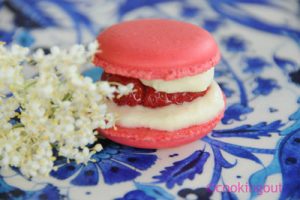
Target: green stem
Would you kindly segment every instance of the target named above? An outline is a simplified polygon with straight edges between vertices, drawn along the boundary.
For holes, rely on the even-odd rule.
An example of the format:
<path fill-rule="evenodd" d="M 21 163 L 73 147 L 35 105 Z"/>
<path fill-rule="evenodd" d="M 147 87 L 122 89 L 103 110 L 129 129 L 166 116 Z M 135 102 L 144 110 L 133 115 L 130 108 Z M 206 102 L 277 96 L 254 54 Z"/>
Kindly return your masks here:
<path fill-rule="evenodd" d="M 36 80 L 32 80 L 34 81 L 29 82 L 25 85 L 24 90 L 26 90 L 38 82 Z"/>
<path fill-rule="evenodd" d="M 21 128 L 25 127 L 23 124 L 19 123 L 17 124 L 16 124 L 11 128 L 15 129 L 17 128 Z"/>
<path fill-rule="evenodd" d="M 64 96 L 63 101 L 71 100 L 72 96 L 70 93 L 68 93 Z"/>

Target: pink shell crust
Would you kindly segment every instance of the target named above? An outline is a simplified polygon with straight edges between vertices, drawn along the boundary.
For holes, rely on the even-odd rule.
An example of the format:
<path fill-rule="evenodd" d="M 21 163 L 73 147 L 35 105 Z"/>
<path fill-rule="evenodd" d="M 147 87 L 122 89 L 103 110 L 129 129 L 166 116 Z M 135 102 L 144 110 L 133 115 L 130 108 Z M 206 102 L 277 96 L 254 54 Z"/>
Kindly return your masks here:
<path fill-rule="evenodd" d="M 166 131 L 158 130 L 147 128 L 129 128 L 118 126 L 116 126 L 116 129 L 112 128 L 108 129 L 98 129 L 98 133 L 113 141 L 122 144 L 134 147 L 141 148 L 147 148 L 151 149 L 156 148 L 158 149 L 163 148 L 168 148 L 175 147 L 189 143 L 201 138 L 205 136 L 212 131 L 222 118 L 224 114 L 226 102 L 226 98 L 223 93 L 224 104 L 224 108 L 216 117 L 209 121 L 204 123 L 185 128 L 175 131 Z"/>
<path fill-rule="evenodd" d="M 111 129 L 98 130 L 100 134 L 111 140 L 121 144 L 139 148 L 153 148 L 157 149 L 174 147 L 189 143 L 201 138 L 210 133 L 212 129 L 216 126 L 223 116 L 224 112 L 222 112 L 213 119 L 205 123 L 199 125 L 195 125 L 190 127 L 171 132 L 167 131 L 156 130 L 147 128 L 127 128 L 119 126 L 115 127 L 118 129 L 109 128 Z"/>
<path fill-rule="evenodd" d="M 141 79 L 149 79 L 147 80 L 157 79 L 170 80 L 193 75 L 206 71 L 217 64 L 220 58 L 220 53 L 217 45 L 212 36 L 205 30 L 195 25 L 188 23 L 179 21 L 163 19 L 142 19 L 124 22 L 112 26 L 101 33 L 97 39 L 100 44 L 101 51 L 94 56 L 94 64 L 103 67 L 106 72 Z"/>

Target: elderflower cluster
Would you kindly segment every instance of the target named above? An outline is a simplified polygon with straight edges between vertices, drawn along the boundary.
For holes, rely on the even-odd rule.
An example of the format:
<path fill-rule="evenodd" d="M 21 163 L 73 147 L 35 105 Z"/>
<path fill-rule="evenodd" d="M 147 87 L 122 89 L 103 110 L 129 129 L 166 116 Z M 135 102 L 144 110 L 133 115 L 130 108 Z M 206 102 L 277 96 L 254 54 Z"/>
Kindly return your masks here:
<path fill-rule="evenodd" d="M 112 127 L 115 122 L 115 116 L 107 111 L 107 107 L 105 103 L 107 98 L 113 98 L 116 93 L 123 95 L 128 94 L 133 88 L 132 84 L 125 86 L 120 85 L 114 86 L 104 81 L 93 82 L 89 77 L 83 77 L 80 73 L 80 68 L 89 63 L 98 49 L 98 42 L 92 42 L 87 48 L 82 45 L 75 45 L 68 50 L 62 50 L 57 47 L 52 47 L 50 54 L 46 54 L 40 49 L 29 55 L 29 49 L 14 45 L 9 49 L 0 43 L 0 167 L 18 167 L 25 176 L 31 177 L 39 175 L 48 175 L 50 171 L 54 169 L 55 156 L 53 152 L 57 152 L 57 156 L 63 156 L 70 160 L 74 160 L 78 163 L 86 163 L 90 160 L 92 155 L 102 149 L 102 145 L 96 144 L 98 132 L 94 131 L 98 128 L 104 129 Z M 25 65 L 31 65 L 35 67 L 39 75 L 29 79 L 24 78 L 23 71 Z"/>

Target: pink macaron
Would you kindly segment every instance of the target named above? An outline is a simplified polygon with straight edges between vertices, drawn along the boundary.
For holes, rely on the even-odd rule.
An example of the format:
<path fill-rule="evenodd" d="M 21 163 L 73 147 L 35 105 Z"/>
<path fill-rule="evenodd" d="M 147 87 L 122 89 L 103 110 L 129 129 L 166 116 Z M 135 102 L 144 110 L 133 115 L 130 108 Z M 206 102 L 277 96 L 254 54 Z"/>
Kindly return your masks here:
<path fill-rule="evenodd" d="M 225 107 L 225 98 L 217 83 L 213 79 L 214 68 L 220 58 L 220 52 L 214 39 L 207 31 L 195 25 L 181 21 L 162 19 L 142 19 L 118 23 L 101 32 L 97 38 L 100 45 L 101 51 L 94 56 L 94 64 L 103 68 L 105 72 L 102 80 L 118 82 L 122 84 L 134 83 L 134 89 L 132 93 L 107 103 L 109 110 L 117 115 L 119 119 L 114 128 L 99 130 L 100 134 L 118 143 L 141 148 L 163 148 L 179 146 L 196 140 L 208 134 L 222 118 Z"/>

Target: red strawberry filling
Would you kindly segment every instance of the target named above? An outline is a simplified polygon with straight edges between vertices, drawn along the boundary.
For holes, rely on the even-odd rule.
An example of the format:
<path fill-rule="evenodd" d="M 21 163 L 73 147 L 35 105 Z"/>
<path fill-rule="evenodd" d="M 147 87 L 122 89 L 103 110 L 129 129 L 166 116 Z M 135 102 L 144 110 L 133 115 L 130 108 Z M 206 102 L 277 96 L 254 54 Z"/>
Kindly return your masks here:
<path fill-rule="evenodd" d="M 116 104 L 121 105 L 125 105 L 132 106 L 141 105 L 143 101 L 144 91 L 145 91 L 145 87 L 138 79 L 120 76 L 107 73 L 104 72 L 101 78 L 101 80 L 120 83 L 124 85 L 126 85 L 130 83 L 133 83 L 134 84 L 134 88 L 132 92 L 130 94 L 119 97 L 120 98 L 115 97 L 113 100 Z M 114 95 L 117 96 L 117 94 Z"/>
<path fill-rule="evenodd" d="M 131 106 L 142 105 L 146 107 L 150 107 L 153 108 L 166 106 L 172 104 L 180 105 L 186 102 L 190 102 L 197 98 L 205 95 L 208 89 L 204 91 L 200 92 L 186 92 L 170 93 L 160 92 L 148 86 L 143 85 L 140 80 L 133 78 L 126 77 L 107 73 L 104 72 L 101 78 L 101 80 L 120 83 L 126 85 L 130 83 L 134 83 L 134 89 L 130 94 L 119 97 L 114 97 L 113 101 L 120 106 L 125 105 Z"/>

